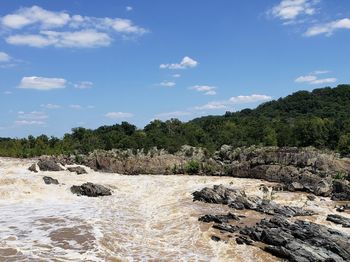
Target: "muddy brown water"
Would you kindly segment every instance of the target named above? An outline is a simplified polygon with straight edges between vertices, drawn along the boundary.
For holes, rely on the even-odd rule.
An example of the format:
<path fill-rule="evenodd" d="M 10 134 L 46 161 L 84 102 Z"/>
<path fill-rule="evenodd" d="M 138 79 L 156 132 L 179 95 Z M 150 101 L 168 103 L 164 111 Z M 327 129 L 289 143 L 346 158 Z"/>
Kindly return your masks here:
<path fill-rule="evenodd" d="M 213 229 L 207 224 L 198 221 L 198 217 L 205 214 L 222 214 L 232 210 L 225 206 L 192 201 L 191 193 L 204 187 L 220 184 L 245 190 L 247 194 L 265 196 L 259 189 L 260 185 L 273 185 L 265 181 L 224 177 L 180 176 L 127 176 L 95 172 L 90 169 L 86 175 L 77 175 L 68 171 L 31 173 L 27 169 L 33 161 L 4 158 L 0 158 L 0 261 L 255 261 L 278 261 L 278 259 L 264 252 L 257 247 L 236 244 L 234 239 L 218 242 L 211 240 L 211 236 L 220 234 L 217 230 Z M 334 203 L 327 198 L 318 198 L 314 201 L 308 201 L 306 194 L 280 192 L 271 196 L 274 200 L 282 204 L 299 206 L 316 211 L 319 215 L 303 219 L 326 225 L 350 234 L 350 229 L 346 229 L 325 220 L 327 214 L 335 212 Z M 113 189 L 113 196 L 98 198 L 79 197 L 71 193 L 69 189 L 71 185 L 79 185 L 87 181 L 102 184 Z M 245 224 L 254 225 L 262 216 L 254 211 L 234 211 L 235 214 L 246 215 Z M 45 185 L 42 178 L 45 174 L 59 180 L 60 185 Z M 342 215 L 350 217 L 348 213 Z"/>

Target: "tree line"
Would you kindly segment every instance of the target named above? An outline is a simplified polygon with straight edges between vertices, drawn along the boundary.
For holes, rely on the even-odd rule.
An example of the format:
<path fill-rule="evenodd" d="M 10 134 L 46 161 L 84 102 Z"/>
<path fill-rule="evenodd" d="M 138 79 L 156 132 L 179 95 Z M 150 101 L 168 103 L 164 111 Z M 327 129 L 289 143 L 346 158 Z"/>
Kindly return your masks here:
<path fill-rule="evenodd" d="M 268 146 L 294 146 L 298 147 L 313 146 L 317 148 L 335 150 L 344 155 L 350 154 L 350 85 L 340 85 L 334 88 L 327 87 L 308 91 L 300 91 L 283 98 L 262 104 L 255 109 L 245 109 L 238 112 L 227 112 L 221 116 L 209 116 L 198 118 L 185 122 L 175 119 L 165 121 L 155 120 L 151 122 L 142 129 L 138 129 L 135 125 L 125 122 L 109 126 L 102 126 L 93 130 L 80 127 L 72 129 L 71 133 L 64 134 L 63 138 L 49 137 L 42 135 L 37 137 L 29 136 L 25 138 L 0 138 L 0 156 L 23 157 L 30 157 L 44 155 L 81 153 L 85 154 L 97 149 L 109 150 L 114 148 L 125 149 L 143 149 L 147 150 L 154 147 L 165 149 L 170 152 L 176 152 L 185 144 L 198 147 L 204 147 L 211 153 L 224 144 L 232 145 L 236 147 L 253 145 Z"/>

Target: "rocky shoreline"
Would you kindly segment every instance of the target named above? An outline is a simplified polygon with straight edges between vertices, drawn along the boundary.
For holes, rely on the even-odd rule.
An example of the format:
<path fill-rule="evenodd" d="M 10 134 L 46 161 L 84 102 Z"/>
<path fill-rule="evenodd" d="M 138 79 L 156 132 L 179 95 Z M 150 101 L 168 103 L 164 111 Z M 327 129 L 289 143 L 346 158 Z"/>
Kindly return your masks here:
<path fill-rule="evenodd" d="M 149 174 L 157 174 L 172 175 L 179 174 L 217 176 L 224 176 L 264 180 L 275 184 L 269 187 L 262 184 L 259 189 L 263 192 L 263 197 L 254 196 L 230 186 L 216 185 L 193 192 L 193 201 L 226 206 L 232 211 L 226 214 L 205 214 L 197 219 L 202 223 L 210 223 L 215 233 L 210 237 L 214 241 L 227 241 L 232 238 L 238 244 L 253 245 L 279 258 L 290 261 L 349 261 L 350 255 L 350 235 L 326 226 L 304 220 L 303 217 L 311 217 L 317 213 L 306 208 L 279 204 L 273 200 L 272 195 L 279 191 L 297 191 L 306 192 L 308 201 L 315 201 L 315 196 L 328 197 L 335 201 L 350 201 L 350 159 L 342 158 L 335 153 L 319 151 L 313 148 L 299 148 L 253 147 L 235 149 L 229 146 L 224 146 L 218 151 L 211 155 L 202 149 L 184 146 L 182 150 L 175 154 L 169 154 L 162 150 L 154 150 L 147 153 L 140 151 L 136 152 L 115 150 L 109 151 L 96 151 L 88 155 L 72 156 L 51 156 L 41 157 L 36 164 L 29 167 L 32 172 L 43 171 L 59 171 L 63 169 L 81 175 L 86 174 L 85 166 L 97 171 L 130 175 Z M 103 186 L 87 182 L 79 186 L 71 186 L 71 192 L 78 195 L 84 195 L 92 197 L 107 196 L 112 194 L 111 190 Z M 343 227 L 350 227 L 350 218 L 337 214 L 327 214 L 325 220 Z M 254 226 L 247 223 L 248 217 L 235 213 L 242 210 L 247 210 L 257 213 L 258 219 Z M 334 210 L 341 212 L 349 212 L 349 202 L 345 202 Z M 57 183 L 46 177 L 44 182 Z"/>

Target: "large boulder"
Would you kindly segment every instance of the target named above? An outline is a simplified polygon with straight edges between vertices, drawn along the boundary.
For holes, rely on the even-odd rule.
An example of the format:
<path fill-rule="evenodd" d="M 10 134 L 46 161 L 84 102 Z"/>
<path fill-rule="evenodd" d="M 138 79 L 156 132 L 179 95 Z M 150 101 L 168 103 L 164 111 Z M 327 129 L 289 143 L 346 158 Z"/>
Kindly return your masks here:
<path fill-rule="evenodd" d="M 73 194 L 81 195 L 85 195 L 86 196 L 91 197 L 108 196 L 112 194 L 112 190 L 104 186 L 98 184 L 94 184 L 89 182 L 86 183 L 85 183 L 80 186 L 73 185 L 70 189 Z"/>
<path fill-rule="evenodd" d="M 333 189 L 332 196 L 332 200 L 341 201 L 343 201 L 350 200 L 350 182 L 345 180 L 334 180 L 333 183 Z"/>
<path fill-rule="evenodd" d="M 38 172 L 37 168 L 36 163 L 33 163 L 28 169 L 29 171 L 37 173 Z"/>
<path fill-rule="evenodd" d="M 350 218 L 347 218 L 343 216 L 341 216 L 337 214 L 330 214 L 328 215 L 326 220 L 329 221 L 334 222 L 332 223 L 340 224 L 344 227 L 350 227 Z"/>
<path fill-rule="evenodd" d="M 53 159 L 48 158 L 46 159 L 40 159 L 38 163 L 37 164 L 40 170 L 43 171 L 62 171 L 63 169 L 60 165 L 53 160 Z"/>

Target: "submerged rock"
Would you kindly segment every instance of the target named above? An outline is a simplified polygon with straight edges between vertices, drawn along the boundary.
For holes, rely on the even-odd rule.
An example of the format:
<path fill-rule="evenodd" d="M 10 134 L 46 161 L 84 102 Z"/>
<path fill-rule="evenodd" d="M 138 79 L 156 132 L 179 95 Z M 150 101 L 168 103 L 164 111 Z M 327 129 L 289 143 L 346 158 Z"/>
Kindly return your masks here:
<path fill-rule="evenodd" d="M 46 159 L 41 159 L 37 164 L 40 170 L 43 171 L 62 171 L 63 169 L 60 165 L 53 160 L 53 159 L 48 158 Z"/>
<path fill-rule="evenodd" d="M 53 179 L 53 178 L 48 176 L 44 176 L 43 179 L 46 185 L 47 184 L 59 184 L 58 180 L 57 179 Z"/>
<path fill-rule="evenodd" d="M 33 163 L 28 169 L 29 171 L 37 173 L 38 172 L 37 167 L 35 163 Z"/>
<path fill-rule="evenodd" d="M 83 174 L 87 174 L 87 171 L 82 167 L 78 166 L 76 167 L 68 167 L 67 170 L 69 170 L 71 172 L 76 172 L 78 175 Z"/>
<path fill-rule="evenodd" d="M 80 186 L 73 185 L 70 189 L 73 194 L 82 195 L 88 196 L 89 197 L 108 196 L 112 194 L 111 189 L 108 188 L 104 186 L 97 184 L 95 184 L 88 182 L 86 183 L 85 183 Z"/>
<path fill-rule="evenodd" d="M 330 221 L 336 224 L 340 224 L 344 227 L 350 227 L 350 218 L 346 218 L 346 217 L 335 214 L 330 214 L 328 215 L 326 220 L 329 221 Z"/>
<path fill-rule="evenodd" d="M 255 226 L 246 228 L 240 231 L 240 234 L 255 242 L 262 242 L 268 245 L 262 248 L 267 252 L 268 252 L 278 257 L 286 259 L 290 261 L 349 261 L 350 255 L 350 237 L 340 232 L 321 225 L 299 220 L 293 223 L 280 216 L 275 216 L 270 219 L 264 219 Z"/>
<path fill-rule="evenodd" d="M 336 211 L 339 212 L 343 212 L 347 210 L 350 210 L 350 203 L 348 204 L 341 205 L 336 207 Z"/>

